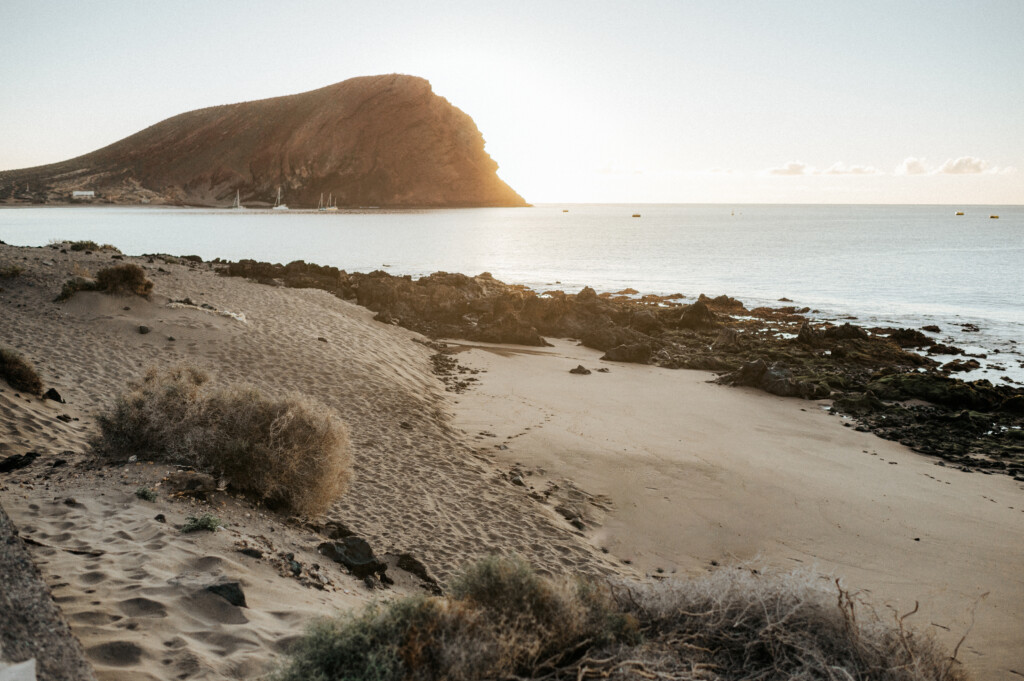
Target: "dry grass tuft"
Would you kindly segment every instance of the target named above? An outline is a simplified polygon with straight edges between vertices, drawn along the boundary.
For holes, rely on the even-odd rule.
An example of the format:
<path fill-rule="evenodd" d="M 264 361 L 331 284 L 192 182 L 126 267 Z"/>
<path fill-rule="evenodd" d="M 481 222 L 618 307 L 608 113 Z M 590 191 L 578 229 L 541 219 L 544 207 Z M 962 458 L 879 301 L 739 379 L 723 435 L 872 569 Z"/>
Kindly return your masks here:
<path fill-rule="evenodd" d="M 968 677 L 959 664 L 929 636 L 910 629 L 905 616 L 886 621 L 840 585 L 809 573 L 765 573 L 743 567 L 722 569 L 700 580 L 648 584 L 630 588 L 622 598 L 642 622 L 646 641 L 638 658 L 642 669 L 652 673 L 674 673 L 682 666 L 714 671 L 714 677 L 719 679 L 782 678 L 798 681 L 817 679 L 871 679 L 875 681 L 959 681 Z"/>
<path fill-rule="evenodd" d="M 144 270 L 138 265 L 131 263 L 126 263 L 99 270 L 96 277 L 97 289 L 108 293 L 117 294 L 135 295 L 146 297 L 152 292 L 153 282 L 147 279 Z"/>
<path fill-rule="evenodd" d="M 111 411 L 99 417 L 100 433 L 92 445 L 95 453 L 103 458 L 122 461 L 133 454 L 186 465 L 227 478 L 231 486 L 272 506 L 307 515 L 323 513 L 344 492 L 351 477 L 352 461 L 346 428 L 331 409 L 299 393 L 290 393 L 280 399 L 268 397 L 252 386 L 210 387 L 205 373 L 193 367 L 183 366 L 160 371 L 152 370 L 129 392 L 119 397 Z"/>
<path fill-rule="evenodd" d="M 8 348 L 0 348 L 0 378 L 4 379 L 13 389 L 35 395 L 41 395 L 43 386 L 41 380 L 32 364 L 15 351 Z"/>
<path fill-rule="evenodd" d="M 967 678 L 959 663 L 928 638 L 905 627 L 906 615 L 888 624 L 860 605 L 843 588 L 808 574 L 763 574 L 744 568 L 722 569 L 707 578 L 687 582 L 619 583 L 614 588 L 589 582 L 558 582 L 540 578 L 522 562 L 492 559 L 470 568 L 453 586 L 450 596 L 434 598 L 419 597 L 377 605 L 315 624 L 291 652 L 291 658 L 275 680 L 334 679 L 393 681 L 407 679 L 467 681 L 471 679 L 660 679 L 686 681 L 777 679 L 795 680 L 960 681 Z"/>

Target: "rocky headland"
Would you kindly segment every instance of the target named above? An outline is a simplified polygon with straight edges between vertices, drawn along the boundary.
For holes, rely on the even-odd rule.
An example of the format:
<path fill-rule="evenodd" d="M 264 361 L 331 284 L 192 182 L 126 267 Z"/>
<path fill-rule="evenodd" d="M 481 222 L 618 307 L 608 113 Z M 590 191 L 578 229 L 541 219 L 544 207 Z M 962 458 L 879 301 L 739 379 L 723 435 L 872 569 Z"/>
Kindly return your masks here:
<path fill-rule="evenodd" d="M 965 381 L 951 375 L 959 367 L 941 363 L 931 355 L 951 352 L 918 329 L 866 328 L 849 323 L 811 322 L 806 308 L 784 307 L 747 309 L 741 301 L 724 295 L 686 300 L 683 295 L 633 297 L 634 291 L 599 295 L 590 287 L 572 295 L 558 290 L 539 293 L 522 286 L 502 283 L 486 272 L 477 276 L 439 272 L 416 280 L 383 272 L 355 273 L 299 261 L 284 265 L 245 260 L 222 265 L 220 274 L 249 278 L 266 284 L 322 289 L 374 311 L 376 320 L 396 324 L 437 339 L 454 338 L 485 342 L 545 346 L 545 337 L 577 339 L 582 345 L 605 352 L 602 359 L 718 372 L 721 384 L 754 387 L 779 396 L 832 400 L 832 411 L 848 418 L 848 425 L 900 443 L 965 469 L 1005 473 L 1024 480 L 1024 389 L 994 384 L 986 380 Z"/>
<path fill-rule="evenodd" d="M 484 139 L 471 117 L 435 93 L 424 78 L 391 74 L 356 78 L 305 93 L 202 109 L 175 116 L 101 149 L 70 160 L 38 167 L 0 172 L 0 203 L 60 203 L 72 201 L 73 191 L 93 191 L 96 196 L 82 200 L 101 203 L 229 206 L 238 194 L 243 205 L 268 206 L 274 203 L 279 187 L 290 208 L 316 208 L 322 195 L 332 195 L 338 206 L 423 207 L 462 206 L 524 206 L 526 201 L 496 175 L 498 165 L 484 150 Z"/>

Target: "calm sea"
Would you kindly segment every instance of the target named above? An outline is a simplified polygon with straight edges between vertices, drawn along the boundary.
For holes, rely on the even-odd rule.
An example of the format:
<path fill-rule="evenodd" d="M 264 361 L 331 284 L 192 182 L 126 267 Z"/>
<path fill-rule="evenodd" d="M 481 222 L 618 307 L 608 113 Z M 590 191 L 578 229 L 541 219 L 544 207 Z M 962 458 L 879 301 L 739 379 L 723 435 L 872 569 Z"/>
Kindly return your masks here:
<path fill-rule="evenodd" d="M 588 284 L 601 292 L 633 287 L 644 293 L 729 294 L 752 306 L 787 297 L 796 305 L 818 309 L 817 318 L 857 317 L 861 323 L 918 327 L 936 323 L 943 331 L 935 337 L 987 355 L 983 369 L 970 375 L 998 382 L 1003 375 L 1024 382 L 1024 206 L 963 206 L 964 216 L 956 216 L 954 206 L 678 205 L 568 205 L 529 208 L 338 212 L 108 207 L 103 206 L 0 208 L 0 239 L 10 244 L 40 246 L 54 239 L 86 239 L 112 243 L 131 255 L 157 252 L 236 260 L 246 258 L 284 263 L 300 259 L 356 271 L 380 270 L 417 276 L 440 270 L 473 274 L 488 271 L 505 282 L 526 284 L 540 291 L 557 288 L 573 292 Z M 978 332 L 963 331 L 967 323 L 981 328 Z"/>

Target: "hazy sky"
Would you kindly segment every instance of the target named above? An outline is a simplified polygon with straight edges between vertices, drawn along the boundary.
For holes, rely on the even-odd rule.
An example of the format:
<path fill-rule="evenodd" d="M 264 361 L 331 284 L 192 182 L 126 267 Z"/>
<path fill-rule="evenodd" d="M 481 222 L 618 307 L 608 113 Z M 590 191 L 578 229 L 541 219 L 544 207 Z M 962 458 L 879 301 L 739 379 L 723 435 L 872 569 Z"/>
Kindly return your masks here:
<path fill-rule="evenodd" d="M 361 75 L 400 72 L 428 78 L 435 91 L 474 117 L 504 178 L 530 202 L 715 202 L 1024 203 L 1024 0 L 695 0 L 614 2 L 553 0 L 406 2 L 196 2 L 0 0 L 0 169 L 56 162 L 104 146 L 172 115 L 200 107 L 300 92 Z"/>

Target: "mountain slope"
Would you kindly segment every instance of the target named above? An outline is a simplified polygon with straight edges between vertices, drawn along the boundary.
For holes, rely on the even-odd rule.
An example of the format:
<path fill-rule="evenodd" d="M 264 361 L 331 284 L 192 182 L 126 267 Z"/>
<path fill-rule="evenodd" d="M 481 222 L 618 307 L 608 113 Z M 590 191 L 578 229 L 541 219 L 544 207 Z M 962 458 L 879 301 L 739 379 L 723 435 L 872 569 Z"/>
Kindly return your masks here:
<path fill-rule="evenodd" d="M 72 190 L 95 190 L 98 200 L 119 203 L 167 203 L 197 205 L 230 205 L 238 190 L 244 203 L 272 203 L 279 187 L 290 207 L 316 207 L 322 194 L 333 194 L 339 206 L 523 206 L 525 201 L 496 175 L 497 165 L 484 150 L 484 140 L 471 117 L 433 93 L 428 81 L 417 77 L 393 74 L 355 78 L 306 93 L 197 110 L 172 117 L 97 151 L 59 163 L 0 173 L 0 201 L 68 201 Z"/>

